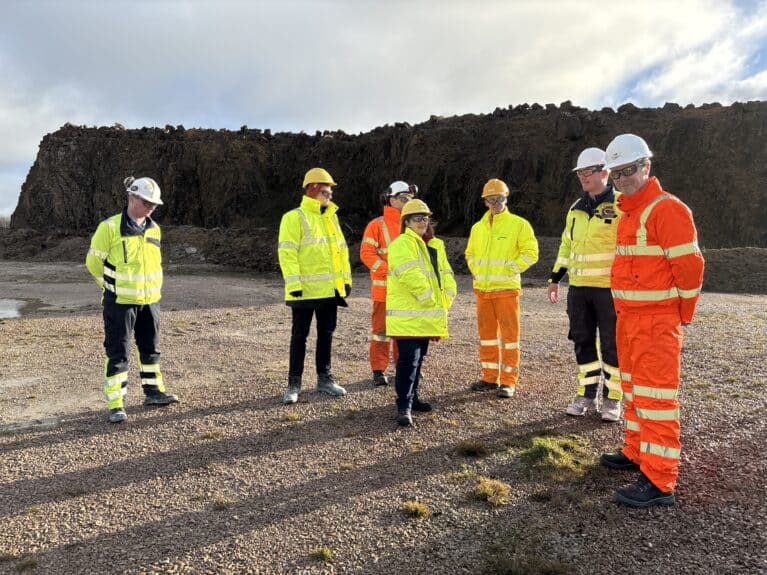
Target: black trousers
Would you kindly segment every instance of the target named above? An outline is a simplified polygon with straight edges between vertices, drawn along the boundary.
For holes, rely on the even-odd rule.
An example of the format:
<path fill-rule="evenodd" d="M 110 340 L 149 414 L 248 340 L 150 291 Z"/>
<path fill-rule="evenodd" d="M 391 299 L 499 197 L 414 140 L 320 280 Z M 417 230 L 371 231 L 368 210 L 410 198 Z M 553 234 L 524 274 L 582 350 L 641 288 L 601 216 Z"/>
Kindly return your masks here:
<path fill-rule="evenodd" d="M 132 349 L 132 339 L 134 339 L 139 352 L 141 364 L 150 365 L 159 364 L 160 358 L 159 346 L 160 336 L 160 303 L 145 305 L 118 304 L 106 291 L 103 303 L 103 315 L 105 336 L 104 343 L 105 352 L 107 357 L 106 378 L 128 371 L 129 359 Z M 141 372 L 142 382 L 154 378 L 158 374 L 151 372 Z"/>
<path fill-rule="evenodd" d="M 598 361 L 599 357 L 596 341 L 598 332 L 602 363 L 618 368 L 618 361 L 616 347 L 616 315 L 612 295 L 609 288 L 586 287 L 570 286 L 567 298 L 567 310 L 570 326 L 568 337 L 573 341 L 577 363 L 583 365 Z M 585 385 L 585 397 L 592 399 L 596 398 L 598 387 L 597 383 Z M 586 377 L 599 376 L 602 368 L 595 368 L 586 373 Z M 609 389 L 605 386 L 603 390 L 603 397 L 607 397 Z M 604 379 L 611 377 L 605 370 Z"/>
<path fill-rule="evenodd" d="M 428 351 L 429 339 L 424 337 L 417 339 L 397 339 L 397 347 L 399 353 L 396 366 L 395 385 L 397 396 L 396 403 L 398 411 L 411 408 L 414 398 L 418 398 L 418 389 L 422 364 Z"/>
<path fill-rule="evenodd" d="M 336 329 L 337 319 L 337 307 L 335 303 L 327 303 L 314 308 L 296 307 L 291 307 L 292 313 L 292 325 L 290 347 L 289 370 L 289 376 L 302 376 L 304 369 L 304 363 L 306 352 L 306 342 L 310 329 L 313 316 L 316 316 L 316 324 L 317 340 L 315 356 L 316 374 L 321 375 L 329 375 L 331 370 L 331 354 L 333 333 Z"/>

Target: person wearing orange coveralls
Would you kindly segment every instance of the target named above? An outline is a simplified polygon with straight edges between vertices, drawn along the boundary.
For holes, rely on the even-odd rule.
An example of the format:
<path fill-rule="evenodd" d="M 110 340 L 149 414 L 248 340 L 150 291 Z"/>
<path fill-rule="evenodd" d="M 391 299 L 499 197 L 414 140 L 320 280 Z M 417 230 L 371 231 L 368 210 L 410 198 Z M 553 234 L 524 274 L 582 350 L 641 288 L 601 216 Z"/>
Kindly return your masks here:
<path fill-rule="evenodd" d="M 405 204 L 417 194 L 417 186 L 401 181 L 394 181 L 382 195 L 383 215 L 370 221 L 364 231 L 360 249 L 360 260 L 370 269 L 371 297 L 373 302 L 369 351 L 369 357 L 373 378 L 373 385 L 383 386 L 389 383 L 385 372 L 389 364 L 391 350 L 396 364 L 397 350 L 396 342 L 386 335 L 386 284 L 388 269 L 388 245 L 400 235 L 400 213 Z"/>
<path fill-rule="evenodd" d="M 621 451 L 603 454 L 600 460 L 605 467 L 621 470 L 640 470 L 638 481 L 615 491 L 616 501 L 634 507 L 673 505 L 681 449 L 678 398 L 683 327 L 692 322 L 703 279 L 704 261 L 697 243 L 697 233 L 690 209 L 675 196 L 663 190 L 657 178 L 650 176 L 652 154 L 643 138 L 632 134 L 621 134 L 614 139 L 606 149 L 607 168 L 611 170 L 610 177 L 621 193 L 619 208 L 624 214 L 618 224 L 616 254 L 612 268 L 611 285 L 617 316 L 617 346 L 625 408 L 625 442 Z"/>
<path fill-rule="evenodd" d="M 507 207 L 509 192 L 507 185 L 499 179 L 490 179 L 483 188 L 482 195 L 487 211 L 481 219 L 472 227 L 465 254 L 468 267 L 473 277 L 473 285 L 477 301 L 477 317 L 480 346 L 481 379 L 470 385 L 473 391 L 486 391 L 495 390 L 499 398 L 510 398 L 514 395 L 519 378 L 520 352 L 520 316 L 521 274 L 538 261 L 538 244 L 531 226 L 527 220 L 510 212 Z"/>

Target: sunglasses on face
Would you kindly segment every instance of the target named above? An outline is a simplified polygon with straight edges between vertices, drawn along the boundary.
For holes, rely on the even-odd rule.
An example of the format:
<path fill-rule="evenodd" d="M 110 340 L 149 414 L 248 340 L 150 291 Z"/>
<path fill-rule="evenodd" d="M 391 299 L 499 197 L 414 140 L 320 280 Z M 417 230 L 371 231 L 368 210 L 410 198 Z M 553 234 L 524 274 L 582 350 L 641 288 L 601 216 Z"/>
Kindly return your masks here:
<path fill-rule="evenodd" d="M 415 215 L 410 217 L 410 221 L 416 223 L 421 223 L 426 222 L 427 224 L 430 220 L 430 217 L 427 215 Z"/>
<path fill-rule="evenodd" d="M 152 209 L 157 207 L 157 204 L 155 204 L 144 199 L 137 195 L 133 196 L 147 209 Z"/>
<path fill-rule="evenodd" d="M 409 192 L 400 192 L 394 196 L 393 195 L 394 199 L 405 202 L 410 201 L 415 196 Z"/>
<path fill-rule="evenodd" d="M 330 187 L 325 189 L 321 189 L 317 192 L 327 198 L 328 198 L 332 197 L 333 193 L 333 191 Z"/>
<path fill-rule="evenodd" d="M 617 170 L 612 170 L 609 175 L 611 180 L 618 180 L 621 176 L 625 177 L 629 177 L 635 174 L 638 170 L 638 169 L 644 165 L 644 162 L 638 162 Z"/>
<path fill-rule="evenodd" d="M 603 166 L 599 165 L 595 165 L 597 166 L 592 166 L 576 170 L 576 175 L 580 177 L 588 177 L 603 170 Z"/>

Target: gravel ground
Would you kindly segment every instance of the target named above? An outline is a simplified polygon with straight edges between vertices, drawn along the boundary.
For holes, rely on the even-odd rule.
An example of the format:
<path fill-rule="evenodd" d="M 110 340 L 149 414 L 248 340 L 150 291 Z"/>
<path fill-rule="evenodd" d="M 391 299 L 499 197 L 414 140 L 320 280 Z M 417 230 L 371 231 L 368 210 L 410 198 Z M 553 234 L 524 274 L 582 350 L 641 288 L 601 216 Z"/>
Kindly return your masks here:
<path fill-rule="evenodd" d="M 414 429 L 396 427 L 392 389 L 371 386 L 366 343 L 370 305 L 365 277 L 356 277 L 349 310 L 341 310 L 334 350 L 334 373 L 350 394 L 340 399 L 315 393 L 309 354 L 303 392 L 297 406 L 283 406 L 290 321 L 278 277 L 177 271 L 168 276 L 163 312 L 163 364 L 166 383 L 183 401 L 166 409 L 143 409 L 133 365 L 126 425 L 109 426 L 101 393 L 101 323 L 96 293 L 81 265 L 0 262 L 0 297 L 29 299 L 29 315 L 0 321 L 0 573 L 504 573 L 767 573 L 767 510 L 764 460 L 767 377 L 767 296 L 704 293 L 695 323 L 686 329 L 681 400 L 684 449 L 676 507 L 638 511 L 613 504 L 612 490 L 634 479 L 631 473 L 609 472 L 596 464 L 599 453 L 621 445 L 621 425 L 603 424 L 595 415 L 569 419 L 563 412 L 575 389 L 574 362 L 563 304 L 549 305 L 542 285 L 526 288 L 522 301 L 522 382 L 511 401 L 466 391 L 478 374 L 473 297 L 467 277 L 459 278 L 460 294 L 451 313 L 451 338 L 430 348 L 422 394 L 437 408 L 430 414 L 417 414 Z M 572 467 L 555 472 L 537 469 L 524 454 L 532 436 L 576 437 L 584 447 Z M 480 475 L 500 480 L 511 486 L 506 504 L 495 507 L 472 495 Z M 427 518 L 410 518 L 399 508 L 406 499 L 422 502 L 431 512 Z M 473 458 L 463 446 L 467 441 L 486 454 Z M 332 554 L 327 563 L 313 556 L 322 547 Z"/>

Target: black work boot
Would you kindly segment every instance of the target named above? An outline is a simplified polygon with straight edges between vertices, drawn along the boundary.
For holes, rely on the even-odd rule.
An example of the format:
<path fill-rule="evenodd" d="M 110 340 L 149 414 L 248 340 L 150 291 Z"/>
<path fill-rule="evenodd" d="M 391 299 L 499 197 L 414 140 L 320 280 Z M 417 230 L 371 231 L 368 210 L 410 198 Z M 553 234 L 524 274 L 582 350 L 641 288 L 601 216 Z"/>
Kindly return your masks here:
<path fill-rule="evenodd" d="M 408 426 L 412 425 L 411 409 L 399 409 L 398 414 L 397 423 L 401 426 Z"/>
<path fill-rule="evenodd" d="M 385 371 L 379 370 L 373 370 L 373 382 L 374 386 L 386 386 L 389 382 L 387 377 L 384 372 Z"/>
<path fill-rule="evenodd" d="M 283 399 L 283 403 L 287 405 L 294 404 L 298 401 L 298 397 L 300 393 L 302 381 L 302 376 L 288 376 L 288 387 L 284 395 Z"/>
<path fill-rule="evenodd" d="M 641 472 L 639 479 L 634 483 L 619 489 L 615 493 L 615 501 L 632 507 L 643 508 L 659 505 L 670 506 L 675 504 L 675 497 L 673 492 L 663 492 L 657 487 Z"/>
<path fill-rule="evenodd" d="M 640 466 L 627 457 L 621 450 L 615 453 L 606 453 L 601 455 L 600 460 L 601 465 L 615 470 L 634 471 L 639 471 Z"/>
<path fill-rule="evenodd" d="M 431 412 L 433 408 L 431 404 L 427 402 L 421 400 L 417 397 L 414 397 L 411 406 L 412 411 L 423 412 Z"/>
<path fill-rule="evenodd" d="M 161 406 L 165 406 L 174 403 L 180 402 L 176 395 L 160 391 L 156 387 L 150 386 L 142 386 L 144 393 L 145 393 L 144 406 L 150 406 L 154 405 Z"/>

